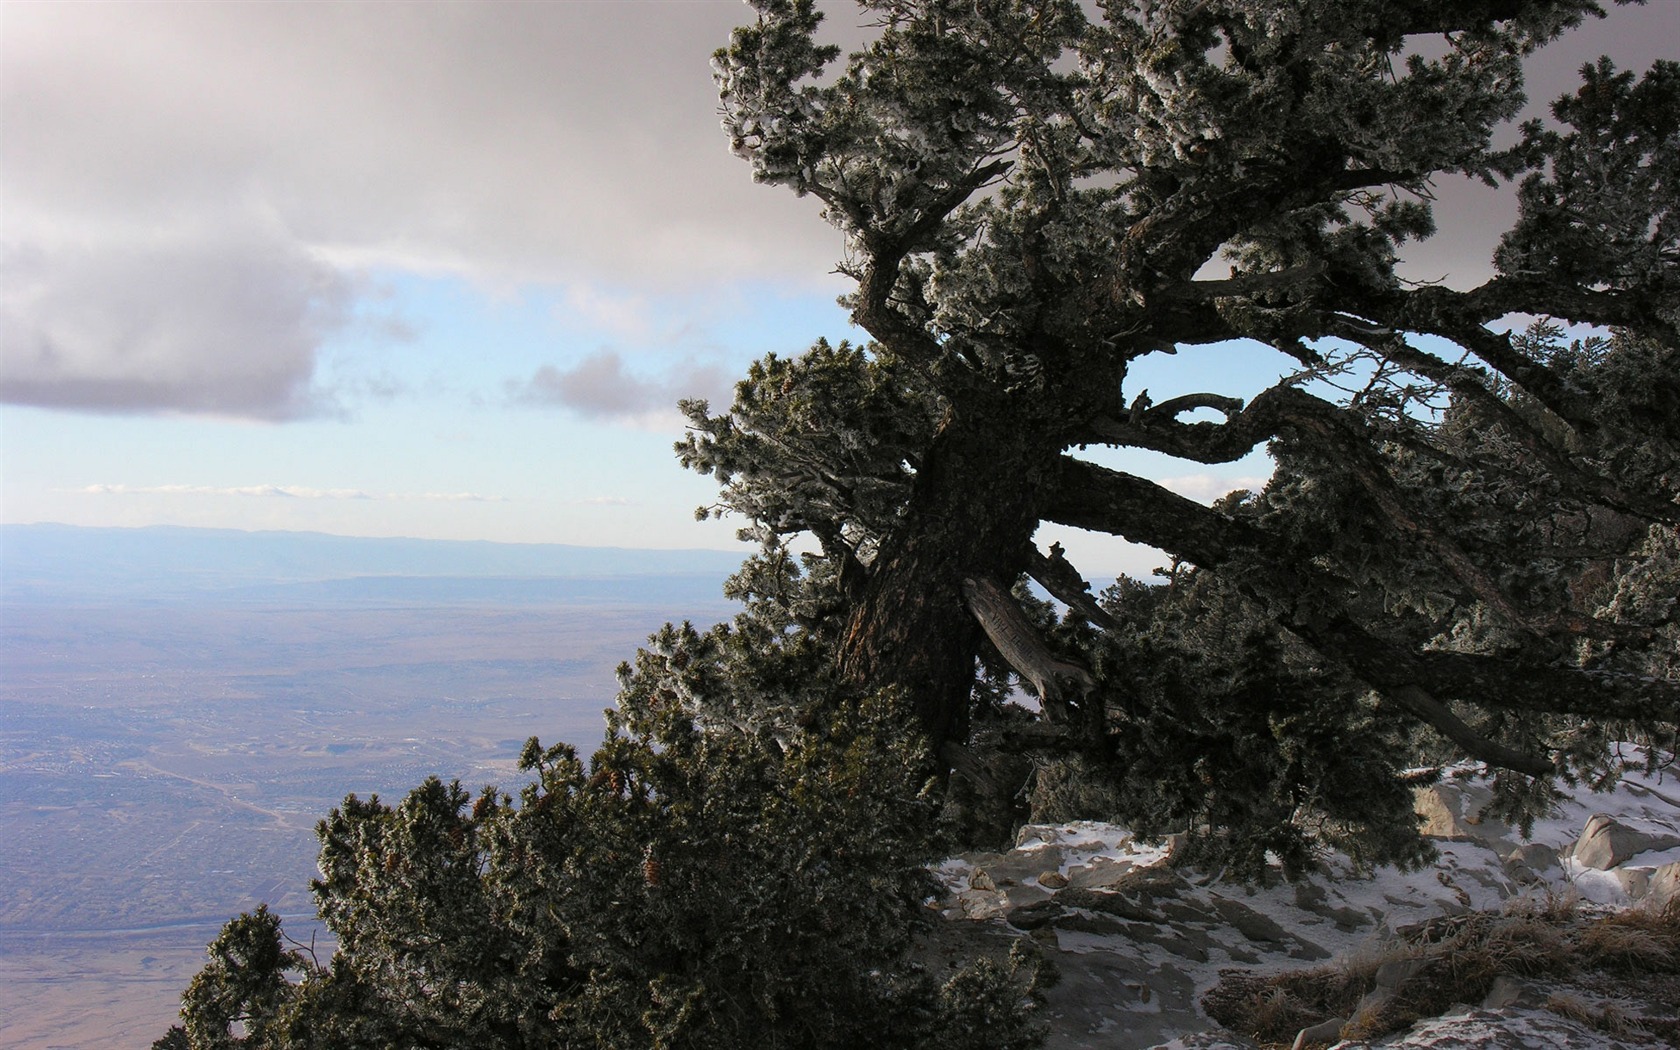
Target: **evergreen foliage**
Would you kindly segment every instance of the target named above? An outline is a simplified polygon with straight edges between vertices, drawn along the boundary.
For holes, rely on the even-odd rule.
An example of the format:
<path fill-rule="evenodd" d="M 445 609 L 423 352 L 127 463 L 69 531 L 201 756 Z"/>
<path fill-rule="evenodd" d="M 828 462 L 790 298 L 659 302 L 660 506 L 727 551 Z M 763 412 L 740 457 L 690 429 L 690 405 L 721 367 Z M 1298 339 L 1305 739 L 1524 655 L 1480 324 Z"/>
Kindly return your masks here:
<path fill-rule="evenodd" d="M 1032 1013 L 1039 963 L 1025 955 L 976 959 L 947 973 L 911 952 L 934 889 L 926 864 L 940 849 L 926 758 L 901 704 L 888 693 L 829 703 L 804 728 L 783 737 L 716 726 L 702 730 L 680 702 L 698 686 L 726 688 L 719 637 L 672 627 L 624 673 L 625 687 L 604 743 L 587 766 L 569 746 L 528 743 L 520 765 L 535 778 L 515 798 L 489 789 L 475 798 L 459 786 L 429 779 L 395 806 L 351 796 L 320 825 L 322 877 L 313 884 L 320 916 L 338 944 L 327 964 L 286 946 L 278 919 L 263 908 L 233 920 L 209 948 L 211 960 L 183 996 L 182 1025 L 156 1044 L 166 1048 L 513 1048 L 984 1047 L 1012 1050 L 1037 1045 Z"/>

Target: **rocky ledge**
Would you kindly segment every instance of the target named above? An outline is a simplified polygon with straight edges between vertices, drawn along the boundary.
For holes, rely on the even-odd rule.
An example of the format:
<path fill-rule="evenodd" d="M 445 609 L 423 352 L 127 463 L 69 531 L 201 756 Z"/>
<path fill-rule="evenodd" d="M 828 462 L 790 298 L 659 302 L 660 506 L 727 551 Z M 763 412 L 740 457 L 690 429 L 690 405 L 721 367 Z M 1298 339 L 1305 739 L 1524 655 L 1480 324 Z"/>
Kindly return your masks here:
<path fill-rule="evenodd" d="M 1416 809 L 1439 854 L 1435 864 L 1410 872 L 1387 868 L 1359 873 L 1344 856 L 1329 856 L 1322 873 L 1292 884 L 1275 877 L 1247 887 L 1169 863 L 1173 843 L 1140 844 L 1122 827 L 1097 823 L 1026 826 L 1009 852 L 964 854 L 936 869 L 947 891 L 940 903 L 946 936 L 961 940 L 1031 938 L 1061 973 L 1046 1002 L 1051 1050 L 1141 1050 L 1152 1047 L 1234 1050 L 1258 1045 L 1218 1028 L 1202 1001 L 1224 978 L 1253 979 L 1314 966 L 1414 956 L 1404 945 L 1452 935 L 1452 924 L 1523 909 L 1658 909 L 1680 898 L 1680 781 L 1630 772 L 1612 792 L 1579 794 L 1525 837 L 1509 826 L 1481 817 L 1489 791 L 1469 770 L 1419 791 Z M 1603 1047 L 1665 1045 L 1636 1028 L 1616 1037 L 1589 1023 L 1594 1016 L 1673 1016 L 1680 1011 L 1680 980 L 1651 980 L 1552 988 L 1509 981 L 1410 1030 L 1375 1042 L 1342 1039 L 1352 1018 L 1331 1018 L 1299 1034 L 1298 1047 Z M 1394 995 L 1413 974 L 1404 965 L 1378 971 L 1370 996 Z"/>

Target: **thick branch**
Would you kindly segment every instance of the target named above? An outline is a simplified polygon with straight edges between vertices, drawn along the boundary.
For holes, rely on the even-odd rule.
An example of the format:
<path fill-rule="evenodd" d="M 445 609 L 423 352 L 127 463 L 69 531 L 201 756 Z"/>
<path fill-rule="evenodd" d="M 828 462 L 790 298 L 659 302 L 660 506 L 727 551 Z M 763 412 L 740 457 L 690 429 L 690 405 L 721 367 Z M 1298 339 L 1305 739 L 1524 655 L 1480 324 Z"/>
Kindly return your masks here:
<path fill-rule="evenodd" d="M 1468 293 L 1432 286 L 1364 304 L 1374 316 L 1384 316 L 1395 330 L 1441 335 L 1471 351 L 1583 435 L 1598 430 L 1591 397 L 1564 384 L 1551 369 L 1517 351 L 1507 334 L 1491 332 L 1484 325 L 1518 312 L 1646 332 L 1672 340 L 1678 333 L 1656 313 L 1653 297 L 1606 291 L 1595 291 L 1555 283 L 1499 276 Z"/>
<path fill-rule="evenodd" d="M 1516 711 L 1540 709 L 1555 713 L 1594 718 L 1608 718 L 1646 724 L 1660 722 L 1680 725 L 1680 683 L 1655 678 L 1548 666 L 1533 666 L 1497 656 L 1438 651 L 1415 653 L 1415 672 L 1418 680 L 1436 693 L 1472 698 L 1485 706 Z"/>
<path fill-rule="evenodd" d="M 1385 695 L 1418 718 L 1432 726 L 1457 745 L 1469 756 L 1495 767 L 1507 769 L 1538 777 L 1548 776 L 1556 772 L 1552 763 L 1543 758 L 1509 748 L 1478 733 L 1422 688 L 1414 685 L 1400 687 L 1386 691 Z"/>
<path fill-rule="evenodd" d="M 1278 622 L 1329 659 L 1433 725 L 1439 717 L 1410 690 L 1422 688 L 1425 696 L 1460 698 L 1490 707 L 1655 721 L 1680 721 L 1680 684 L 1655 680 L 1615 678 L 1568 668 L 1537 667 L 1511 658 L 1436 652 L 1423 653 L 1372 634 L 1341 611 L 1327 612 L 1318 596 L 1346 591 L 1346 583 L 1305 562 L 1283 564 L 1253 554 L 1278 545 L 1258 528 L 1234 520 L 1140 478 L 1064 457 L 1058 480 L 1062 489 L 1046 517 L 1051 521 L 1111 533 L 1166 550 L 1203 567 L 1240 564 L 1245 591 L 1278 616 Z M 1550 765 L 1533 756 L 1511 759 L 1495 763 L 1526 772 Z M 1499 754 L 1501 745 L 1485 740 L 1473 752 L 1483 757 Z M 1453 727 L 1448 735 L 1464 746 L 1473 730 Z"/>
<path fill-rule="evenodd" d="M 1353 477 L 1389 523 L 1425 546 L 1469 592 L 1513 623 L 1536 635 L 1559 634 L 1595 637 L 1639 636 L 1610 624 L 1600 624 L 1587 618 L 1526 608 L 1513 599 L 1486 570 L 1476 563 L 1453 538 L 1435 527 L 1428 518 L 1417 512 L 1388 471 L 1360 420 L 1327 402 L 1300 391 L 1290 390 L 1284 420 L 1290 428 L 1309 436 Z"/>
<path fill-rule="evenodd" d="M 869 257 L 861 276 L 853 320 L 878 340 L 904 356 L 928 364 L 939 357 L 939 343 L 920 325 L 908 320 L 890 303 L 904 258 L 921 247 L 934 230 L 973 193 L 1009 169 L 1009 162 L 1001 160 L 977 166 L 967 178 L 954 184 L 922 208 L 922 215 L 901 230 L 888 231 L 878 227 L 864 227 L 859 236 Z"/>
<path fill-rule="evenodd" d="M 1461 293 L 1467 312 L 1488 322 L 1516 313 L 1556 317 L 1580 323 L 1639 330 L 1673 339 L 1676 333 L 1657 310 L 1663 296 L 1650 290 L 1599 290 L 1528 277 L 1501 275 L 1470 291 Z"/>
<path fill-rule="evenodd" d="M 1065 455 L 1059 458 L 1054 490 L 1044 517 L 1056 523 L 1120 536 L 1137 543 L 1157 547 L 1197 565 L 1211 566 L 1226 560 L 1236 548 L 1263 546 L 1266 537 L 1253 527 L 1235 521 L 1144 478 L 1088 463 Z"/>
<path fill-rule="evenodd" d="M 1087 582 L 1066 558 L 1059 543 L 1053 543 L 1048 558 L 1033 547 L 1028 552 L 1028 573 L 1053 596 L 1100 630 L 1115 632 L 1120 629 L 1120 624 L 1101 607 L 1090 593 Z"/>
<path fill-rule="evenodd" d="M 1151 450 L 1202 463 L 1224 463 L 1239 460 L 1277 435 L 1285 417 L 1284 409 L 1293 389 L 1282 385 L 1262 392 L 1245 409 L 1241 400 L 1209 394 L 1186 395 L 1129 414 L 1125 421 L 1099 415 L 1089 423 L 1088 436 L 1091 441 Z M 1228 418 L 1223 424 L 1207 421 L 1184 423 L 1175 418 L 1184 411 L 1206 407 L 1226 412 Z"/>
<path fill-rule="evenodd" d="M 1553 634 L 1636 640 L 1645 636 L 1641 628 L 1604 623 L 1584 617 L 1542 612 L 1521 606 L 1450 536 L 1435 527 L 1427 517 L 1418 513 L 1389 473 L 1359 418 L 1323 400 L 1287 384 L 1268 389 L 1248 408 L 1219 425 L 1208 423 L 1182 424 L 1169 415 L 1158 420 L 1153 409 L 1140 414 L 1135 422 L 1121 425 L 1108 420 L 1105 430 L 1113 442 L 1152 449 L 1201 462 L 1230 462 L 1273 437 L 1289 432 L 1301 435 L 1341 465 L 1371 499 L 1388 524 L 1420 541 L 1468 591 L 1516 625 L 1538 635 Z"/>
<path fill-rule="evenodd" d="M 1282 270 L 1258 273 L 1241 274 L 1225 279 L 1206 281 L 1190 281 L 1164 291 L 1165 297 L 1174 300 L 1207 302 L 1221 297 L 1241 297 L 1292 289 L 1313 281 L 1325 273 L 1328 267 L 1324 260 L 1315 260 L 1309 263 Z"/>

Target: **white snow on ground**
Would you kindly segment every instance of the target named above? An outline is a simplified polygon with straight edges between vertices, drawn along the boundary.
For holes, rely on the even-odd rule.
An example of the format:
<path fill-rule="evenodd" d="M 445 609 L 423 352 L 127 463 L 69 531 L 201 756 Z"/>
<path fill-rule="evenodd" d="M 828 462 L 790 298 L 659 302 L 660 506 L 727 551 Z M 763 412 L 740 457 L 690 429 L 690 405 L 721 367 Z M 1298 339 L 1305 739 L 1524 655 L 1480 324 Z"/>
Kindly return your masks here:
<path fill-rule="evenodd" d="M 1625 827 L 1654 836 L 1680 835 L 1680 781 L 1672 771 L 1651 776 L 1633 770 L 1609 792 L 1577 791 L 1525 838 L 1513 829 L 1478 815 L 1488 789 L 1476 778 L 1447 777 L 1438 794 L 1455 813 L 1453 837 L 1434 839 L 1439 855 L 1434 864 L 1412 872 L 1387 867 L 1361 873 L 1343 854 L 1328 857 L 1325 873 L 1293 885 L 1278 879 L 1251 888 L 1165 867 L 1167 846 L 1137 843 L 1123 827 L 1093 822 L 1027 827 L 1007 854 L 965 854 L 935 868 L 948 893 L 940 903 L 944 916 L 1019 936 L 1026 928 L 1064 974 L 1047 1007 L 1053 1050 L 1135 1050 L 1202 1033 L 1181 1045 L 1211 1050 L 1221 1044 L 1198 1002 L 1225 969 L 1278 972 L 1375 955 L 1404 928 L 1448 916 L 1561 899 L 1609 907 L 1625 907 L 1650 884 L 1680 883 L 1680 868 L 1658 879 L 1665 865 L 1680 863 L 1680 846 L 1644 851 L 1610 872 L 1591 869 L 1568 857 L 1508 866 L 1504 858 L 1525 842 L 1543 843 L 1566 855 L 1594 814 L 1608 816 Z M 1346 1050 L 1372 1045 L 1447 1048 L 1555 1047 L 1564 1050 L 1622 1045 L 1573 1021 L 1541 1011 L 1475 1009 L 1466 1003 L 1461 1013 L 1414 1032 L 1402 1043 L 1345 1043 Z M 1154 868 L 1153 890 L 1139 890 L 1139 871 Z M 1635 748 L 1623 747 L 1628 759 L 1641 757 Z"/>

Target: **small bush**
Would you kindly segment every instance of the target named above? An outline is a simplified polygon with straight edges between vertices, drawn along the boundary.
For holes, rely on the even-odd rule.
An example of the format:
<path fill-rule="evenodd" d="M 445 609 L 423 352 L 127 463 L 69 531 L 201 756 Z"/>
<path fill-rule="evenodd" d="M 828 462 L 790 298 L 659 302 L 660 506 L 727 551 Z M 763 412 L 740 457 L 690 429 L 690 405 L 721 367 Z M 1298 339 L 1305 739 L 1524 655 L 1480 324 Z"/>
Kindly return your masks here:
<path fill-rule="evenodd" d="M 685 1050 L 890 1048 L 1024 1050 L 1038 1044 L 1035 958 L 968 959 L 936 979 L 910 953 L 933 887 L 926 865 L 941 847 L 925 754 L 894 694 L 841 698 L 803 730 L 778 738 L 728 727 L 701 730 L 671 695 L 671 658 L 646 655 L 626 681 L 604 743 L 587 766 L 570 747 L 528 744 L 520 766 L 535 777 L 516 798 L 488 789 L 477 797 L 431 778 L 396 806 L 351 796 L 320 825 L 322 878 L 313 884 L 318 908 L 339 947 L 326 967 L 284 949 L 279 919 L 262 910 L 229 923 L 183 1000 L 182 1025 L 156 1044 L 166 1050 L 378 1050 L 409 1045 L 451 1050 Z"/>

